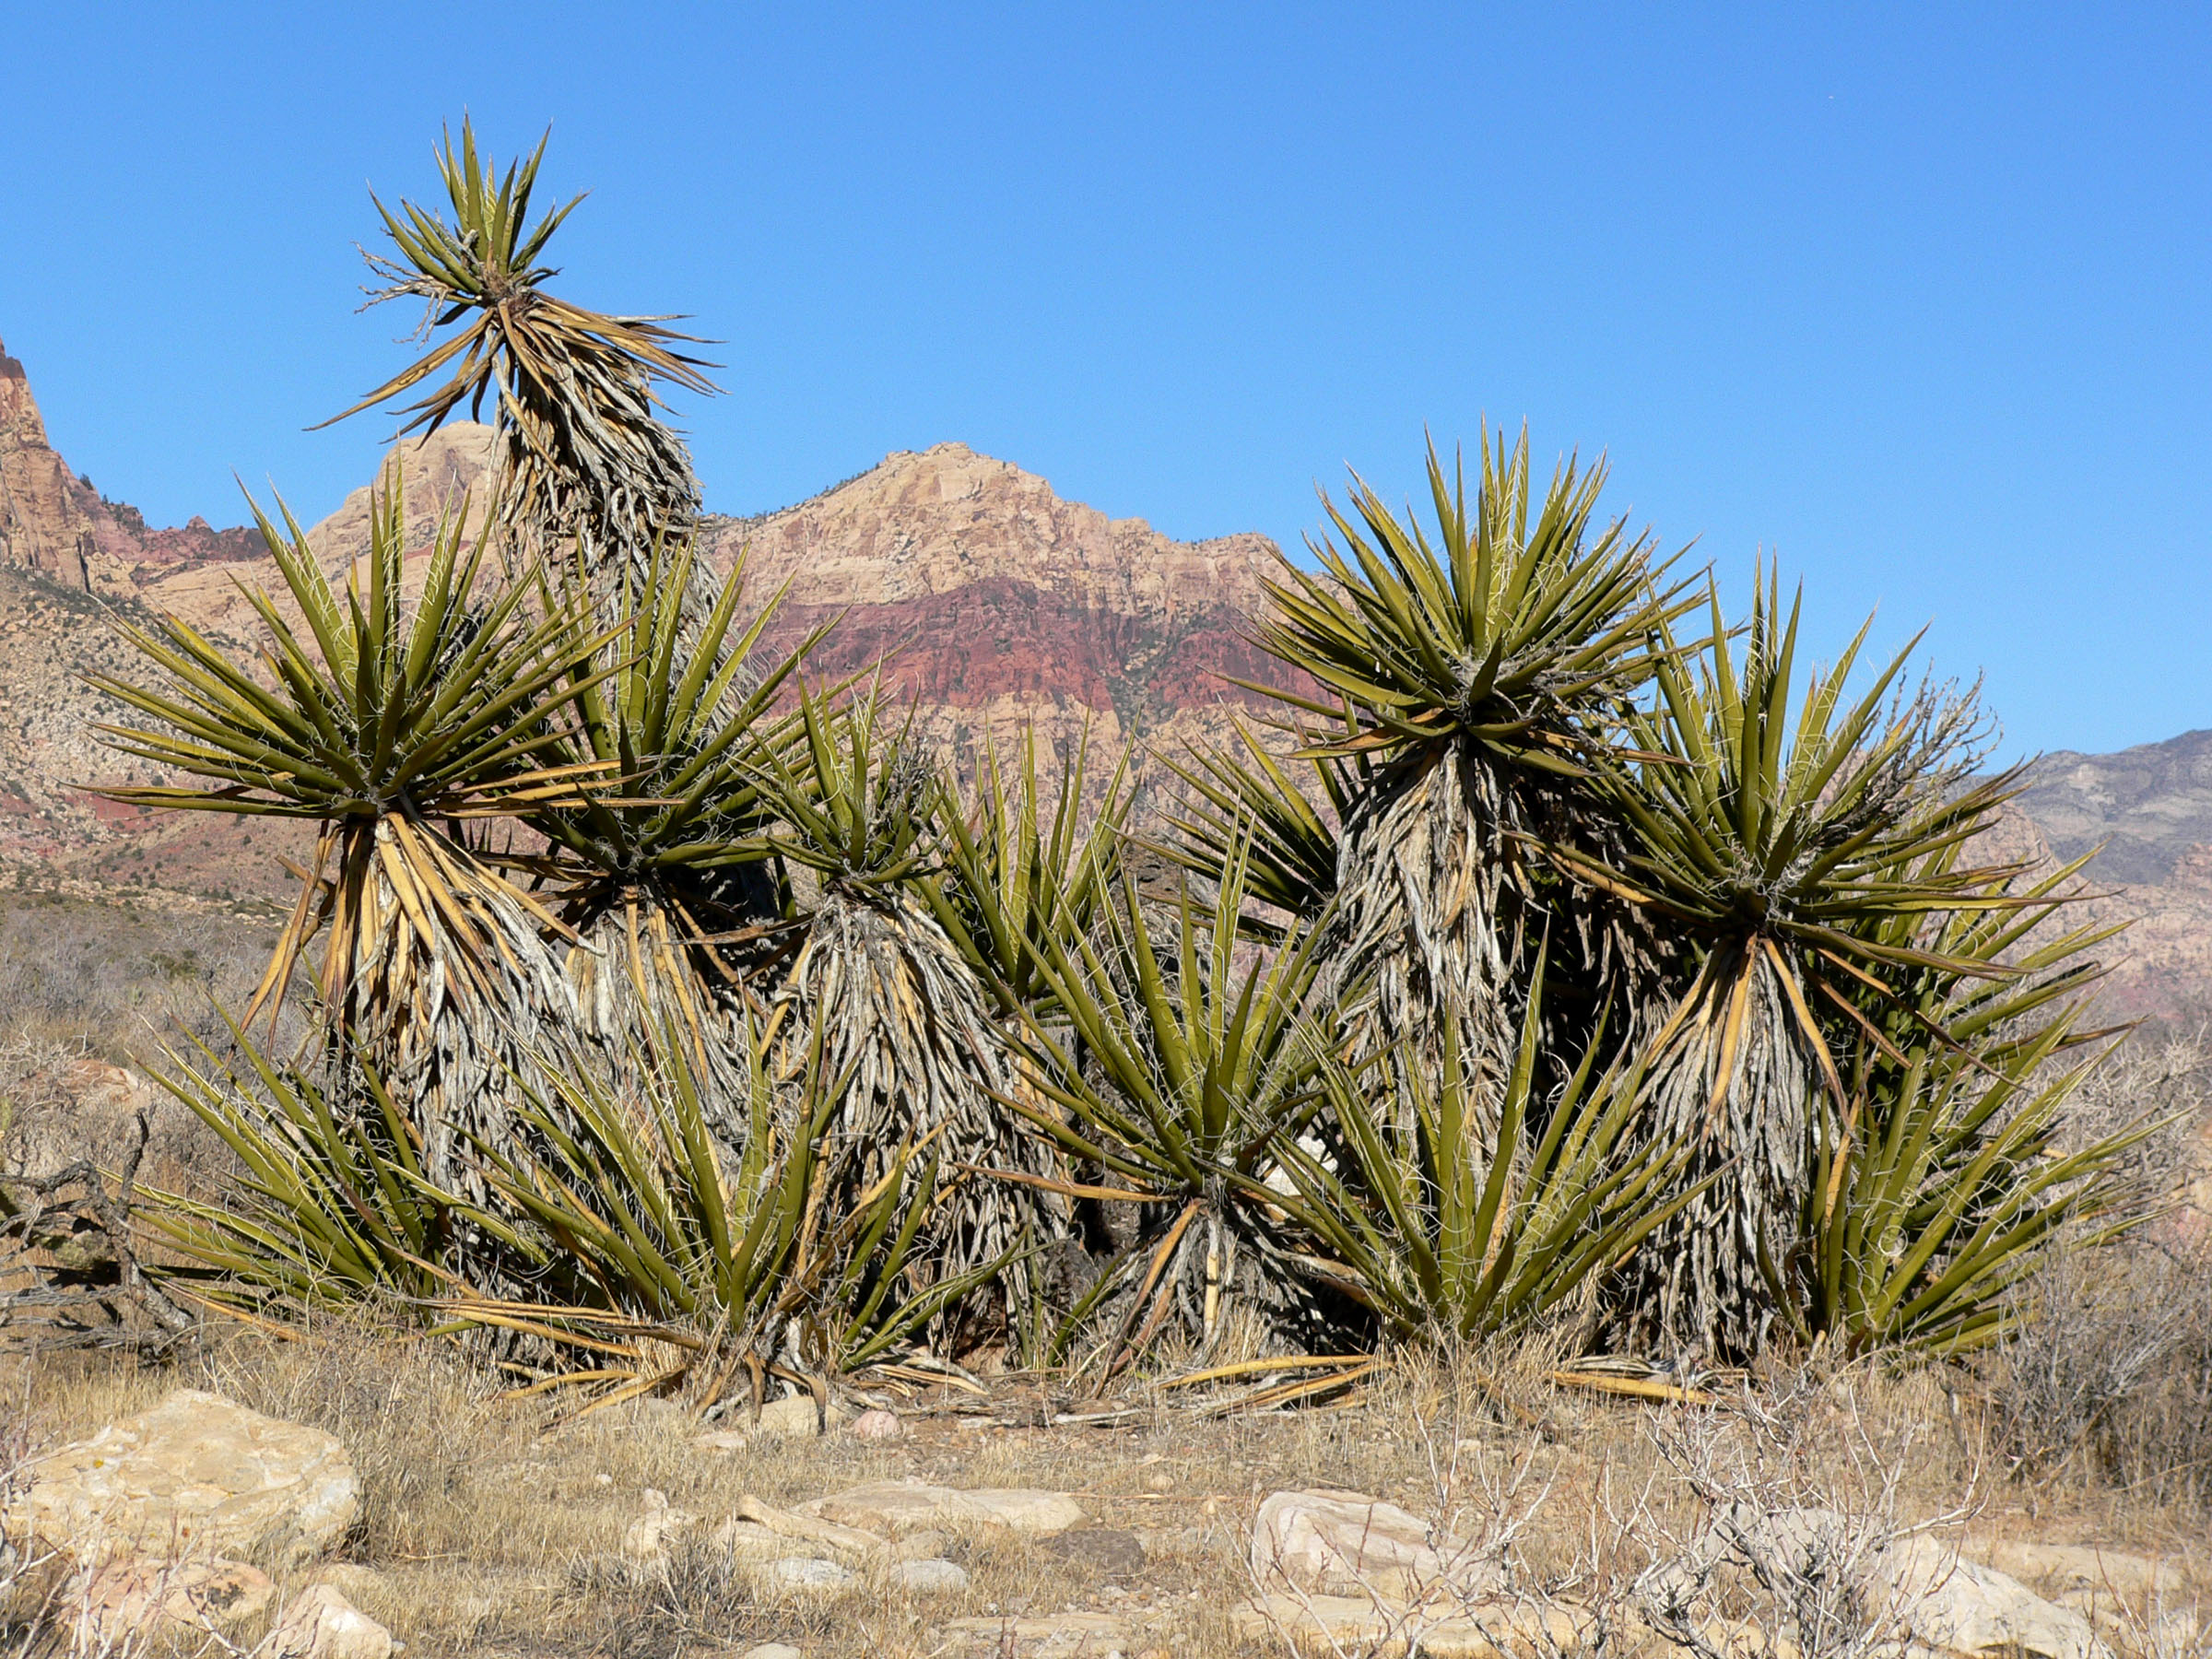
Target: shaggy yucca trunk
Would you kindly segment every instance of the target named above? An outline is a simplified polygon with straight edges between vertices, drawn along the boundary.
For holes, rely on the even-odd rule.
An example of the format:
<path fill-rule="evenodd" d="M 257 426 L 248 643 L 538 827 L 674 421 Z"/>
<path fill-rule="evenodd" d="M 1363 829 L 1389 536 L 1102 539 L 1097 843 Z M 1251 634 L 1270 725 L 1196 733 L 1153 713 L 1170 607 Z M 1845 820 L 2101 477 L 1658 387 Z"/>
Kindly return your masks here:
<path fill-rule="evenodd" d="M 577 1007 L 557 951 L 547 940 L 549 917 L 467 852 L 429 829 L 392 816 L 350 827 L 337 835 L 332 930 L 318 991 L 331 1030 L 323 1059 L 334 1100 L 354 1102 L 361 1088 L 360 1066 L 372 1068 L 391 1096 L 406 1103 L 426 1179 L 445 1191 L 483 1198 L 479 1149 L 507 1145 L 518 1083 L 528 1088 L 542 1067 L 571 1064 Z"/>
<path fill-rule="evenodd" d="M 667 906 L 650 896 L 633 894 L 625 900 L 608 903 L 579 926 L 577 940 L 565 951 L 564 971 L 574 991 L 579 1029 L 622 1098 L 643 1100 L 663 1044 L 679 1041 L 707 1124 L 726 1150 L 742 1151 L 748 1130 L 749 1055 L 742 991 L 733 969 L 693 937 L 683 918 L 671 919 Z"/>
<path fill-rule="evenodd" d="M 1065 1230 L 1065 1200 L 1038 1186 L 994 1179 L 991 1171 L 1051 1177 L 1051 1149 L 1023 1130 L 1005 1100 L 1023 1097 L 1027 1088 L 978 980 L 934 917 L 909 894 L 891 886 L 862 886 L 830 880 L 807 922 L 806 936 L 777 1000 L 783 1067 L 797 1068 L 818 1021 L 822 1074 L 844 1085 L 823 1159 L 834 1171 L 831 1209 L 841 1215 L 885 1178 L 902 1151 L 936 1163 L 943 1185 L 917 1241 L 915 1271 L 935 1283 L 1006 1258 L 1002 1282 L 1009 1324 L 1026 1323 L 1041 1281 L 1030 1255 Z"/>
<path fill-rule="evenodd" d="M 1352 806 L 1339 843 L 1337 931 L 1342 943 L 1332 970 L 1340 989 L 1365 983 L 1367 994 L 1349 1023 L 1352 1058 L 1362 1063 L 1405 1045 L 1432 1077 L 1438 1074 L 1448 1044 L 1458 1053 L 1489 1136 L 1516 1030 L 1525 970 L 1537 941 L 1529 936 L 1529 882 L 1512 830 L 1524 828 L 1519 802 L 1471 745 L 1453 741 L 1400 758 Z"/>
<path fill-rule="evenodd" d="M 1603 1020 L 1611 1049 L 1656 1024 L 1649 993 L 1660 944 L 1628 907 L 1563 879 L 1545 850 L 1604 844 L 1612 830 L 1584 799 L 1554 781 L 1507 769 L 1473 741 L 1458 738 L 1400 757 L 1352 802 L 1339 841 L 1334 989 L 1363 992 L 1347 1028 L 1350 1057 L 1362 1062 L 1400 1050 L 1437 1078 L 1452 1052 L 1476 1106 L 1478 1143 L 1490 1146 L 1538 950 L 1549 945 L 1551 993 L 1544 1008 L 1546 1060 L 1538 1069 L 1540 1095 L 1557 1089 L 1559 1057 L 1583 1054 Z"/>
<path fill-rule="evenodd" d="M 1688 1152 L 1682 1184 L 1711 1181 L 1678 1215 L 1655 1230 L 1630 1265 L 1619 1288 L 1625 1335 L 1633 1345 L 1731 1361 L 1752 1358 L 1787 1323 L 1816 1127 L 1824 1108 L 1822 1072 L 1768 948 L 1754 939 L 1747 953 L 1732 947 L 1712 958 L 1665 1029 L 1644 1070 L 1643 1138 L 1648 1145 Z"/>

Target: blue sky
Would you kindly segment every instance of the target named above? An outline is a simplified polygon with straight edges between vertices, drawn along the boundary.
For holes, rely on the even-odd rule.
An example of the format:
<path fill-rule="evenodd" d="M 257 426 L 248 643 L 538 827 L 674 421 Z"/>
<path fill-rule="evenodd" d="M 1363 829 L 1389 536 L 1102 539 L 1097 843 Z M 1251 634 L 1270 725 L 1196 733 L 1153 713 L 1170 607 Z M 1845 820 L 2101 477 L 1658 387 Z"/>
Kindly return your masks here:
<path fill-rule="evenodd" d="M 898 450 L 957 438 L 1047 476 L 1062 493 L 1187 538 L 1255 528 L 1294 546 L 1348 462 L 1394 494 L 1415 486 L 1424 427 L 1446 441 L 1527 419 L 1540 453 L 1609 452 L 1616 507 L 1715 563 L 1738 596 L 1762 547 L 1806 581 L 1817 636 L 1838 641 L 1872 607 L 1891 641 L 1924 622 L 1941 671 L 1986 680 L 2014 750 L 2114 747 L 2212 724 L 2212 13 L 2199 7 L 1391 6 L 59 6 L 5 0 L 0 38 L 0 339 L 29 365 L 57 445 L 104 490 L 166 522 L 240 519 L 230 474 L 274 482 L 309 516 L 365 477 L 389 422 L 303 431 L 399 366 L 411 314 L 357 314 L 368 194 L 426 196 L 438 126 L 466 111 L 502 153 L 553 127 L 547 187 L 594 193 L 559 238 L 561 293 L 603 309 L 694 312 L 728 395 L 680 406 L 712 509 L 749 512 L 797 500 Z"/>

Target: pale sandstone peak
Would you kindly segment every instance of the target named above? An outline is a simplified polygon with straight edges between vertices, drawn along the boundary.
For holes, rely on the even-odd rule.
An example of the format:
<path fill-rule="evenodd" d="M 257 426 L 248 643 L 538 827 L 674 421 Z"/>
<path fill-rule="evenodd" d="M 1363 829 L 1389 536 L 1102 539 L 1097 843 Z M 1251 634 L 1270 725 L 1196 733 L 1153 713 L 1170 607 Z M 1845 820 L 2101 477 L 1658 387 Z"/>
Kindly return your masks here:
<path fill-rule="evenodd" d="M 32 571 L 81 591 L 117 594 L 132 592 L 129 561 L 119 546 L 123 535 L 91 487 L 76 478 L 52 446 L 24 366 L 0 347 L 0 564 Z"/>

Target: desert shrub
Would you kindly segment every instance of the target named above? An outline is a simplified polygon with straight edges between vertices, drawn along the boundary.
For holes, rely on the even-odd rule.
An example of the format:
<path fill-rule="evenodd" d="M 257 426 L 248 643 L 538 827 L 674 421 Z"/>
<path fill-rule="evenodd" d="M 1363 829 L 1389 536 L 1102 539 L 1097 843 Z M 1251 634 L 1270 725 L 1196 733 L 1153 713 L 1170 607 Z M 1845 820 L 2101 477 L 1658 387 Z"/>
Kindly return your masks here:
<path fill-rule="evenodd" d="M 2149 1108 L 2159 1115 L 2159 1130 L 2140 1141 L 2126 1161 L 2124 1175 L 2146 1202 L 2183 1207 L 2121 1242 L 2100 1248 L 2071 1240 L 2011 1294 L 2018 1336 L 1986 1366 L 1993 1425 L 2009 1472 L 2021 1478 L 2061 1478 L 2114 1488 L 2148 1500 L 2201 1512 L 2212 1508 L 2212 1247 L 2204 1216 L 2186 1203 L 2198 1169 L 2210 1057 L 2199 1033 L 2133 1042 L 2085 1086 L 2063 1133 L 2070 1143 L 2090 1143 Z"/>

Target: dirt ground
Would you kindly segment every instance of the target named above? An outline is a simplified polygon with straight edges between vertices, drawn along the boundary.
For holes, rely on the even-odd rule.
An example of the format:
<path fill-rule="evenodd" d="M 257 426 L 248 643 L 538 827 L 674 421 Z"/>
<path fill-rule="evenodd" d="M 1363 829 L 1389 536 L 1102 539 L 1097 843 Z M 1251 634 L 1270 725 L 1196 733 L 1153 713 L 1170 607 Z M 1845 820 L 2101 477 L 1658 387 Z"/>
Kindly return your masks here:
<path fill-rule="evenodd" d="M 1261 1498 L 1279 1488 L 1327 1487 L 1380 1496 L 1501 1555 L 1519 1593 L 1604 1606 L 1720 1501 L 1815 1504 L 1902 1525 L 1936 1522 L 1972 1549 L 2000 1536 L 2101 1545 L 2165 1559 L 2196 1593 L 2208 1583 L 2203 1518 L 2079 1482 L 2008 1479 L 1968 1373 L 1941 1368 L 1782 1371 L 1720 1389 L 1712 1406 L 1641 1402 L 1547 1379 L 1545 1357 L 1528 1352 L 1392 1362 L 1354 1395 L 1304 1409 L 1222 1417 L 1172 1390 L 1135 1387 L 1103 1404 L 1127 1414 L 1108 1427 L 1047 1421 L 1101 1410 L 1033 1377 L 883 1396 L 901 1416 L 900 1439 L 772 1438 L 738 1420 L 703 1425 L 660 1401 L 560 1421 L 541 1399 L 515 1400 L 447 1343 L 337 1328 L 293 1341 L 234 1332 L 165 1367 L 77 1357 L 19 1363 L 6 1378 L 20 1444 L 45 1447 L 80 1437 L 182 1385 L 210 1387 L 258 1410 L 329 1429 L 345 1442 L 363 1483 L 363 1513 L 335 1561 L 277 1573 L 285 1592 L 324 1575 L 406 1643 L 411 1659 L 450 1654 L 672 1659 L 782 1641 L 814 1659 L 842 1655 L 1255 1655 L 1290 1651 L 1280 1639 L 1238 1629 L 1254 1595 L 1246 1542 Z M 965 1592 L 922 1598 L 890 1587 L 879 1568 L 838 1594 L 771 1594 L 701 1545 L 644 1568 L 624 1558 L 623 1532 L 657 1500 L 712 1521 L 748 1495 L 786 1507 L 864 1482 L 904 1477 L 962 1488 L 1034 1487 L 1075 1495 L 1088 1520 L 1078 1531 L 1035 1542 L 957 1527 L 940 1548 L 970 1575 Z M 2163 1638 L 2114 1645 L 2173 1659 L 2171 1620 Z M 716 1430 L 746 1436 L 738 1451 L 701 1446 Z"/>

